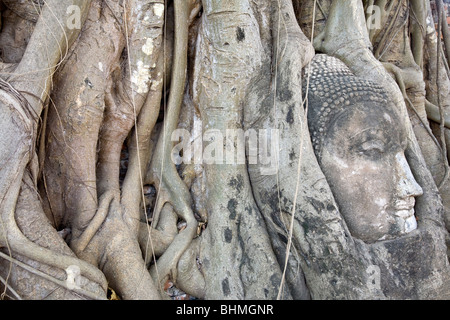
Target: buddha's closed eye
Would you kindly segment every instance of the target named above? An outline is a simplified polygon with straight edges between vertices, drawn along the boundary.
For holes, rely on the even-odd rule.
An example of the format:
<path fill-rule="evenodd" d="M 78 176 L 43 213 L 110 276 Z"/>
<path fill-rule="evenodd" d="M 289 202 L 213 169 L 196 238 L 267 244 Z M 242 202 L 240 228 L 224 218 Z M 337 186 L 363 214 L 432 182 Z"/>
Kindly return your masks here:
<path fill-rule="evenodd" d="M 363 154 L 369 156 L 378 156 L 385 152 L 386 150 L 386 144 L 382 141 L 378 139 L 371 139 L 360 144 L 359 150 L 360 154 Z"/>

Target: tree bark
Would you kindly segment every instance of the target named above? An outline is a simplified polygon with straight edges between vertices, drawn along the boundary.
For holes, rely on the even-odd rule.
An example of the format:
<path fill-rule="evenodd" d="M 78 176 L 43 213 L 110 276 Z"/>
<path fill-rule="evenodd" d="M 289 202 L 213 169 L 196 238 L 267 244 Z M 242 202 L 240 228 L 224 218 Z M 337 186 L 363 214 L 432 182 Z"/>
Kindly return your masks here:
<path fill-rule="evenodd" d="M 447 115 L 450 79 L 439 48 L 428 0 L 335 0 L 309 1 L 251 0 L 173 0 L 14 1 L 2 0 L 2 14 L 0 80 L 0 285 L 2 297 L 32 299 L 106 299 L 109 287 L 123 299 L 171 299 L 168 283 L 198 299 L 444 299 L 450 297 L 450 267 L 447 253 L 450 237 L 448 162 L 444 144 L 449 135 Z M 400 112 L 399 125 L 406 123 L 408 143 L 406 156 L 414 177 L 423 190 L 415 205 L 418 229 L 393 240 L 366 243 L 353 237 L 313 150 L 308 124 L 310 68 L 319 52 L 324 59 L 338 58 L 354 76 L 381 85 Z M 374 17 L 367 9 L 373 4 L 380 9 L 379 29 L 370 25 Z M 320 76 L 331 76 L 328 70 L 321 70 Z M 80 29 L 72 25 L 79 19 Z"/>

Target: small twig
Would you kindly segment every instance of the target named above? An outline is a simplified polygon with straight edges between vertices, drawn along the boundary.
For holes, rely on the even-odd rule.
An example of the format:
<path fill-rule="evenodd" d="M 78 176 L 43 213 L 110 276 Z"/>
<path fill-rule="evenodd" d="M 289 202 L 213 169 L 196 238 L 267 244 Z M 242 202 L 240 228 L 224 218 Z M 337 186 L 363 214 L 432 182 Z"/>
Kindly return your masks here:
<path fill-rule="evenodd" d="M 397 20 L 398 19 L 401 5 L 401 2 L 400 2 L 394 15 L 393 19 L 391 19 L 390 23 L 382 37 L 375 52 L 374 51 L 374 56 L 379 60 L 382 55 L 380 52 L 387 40 L 388 35 L 392 34 L 391 30 L 394 26 L 394 25 Z M 387 12 L 388 16 L 391 9 L 391 6 Z M 391 38 L 394 38 L 398 31 L 397 31 L 393 37 Z M 393 0 L 391 4 L 394 2 Z M 382 50 L 385 51 L 386 49 Z"/>
<path fill-rule="evenodd" d="M 5 287 L 5 291 L 0 295 L 0 300 L 3 300 L 5 295 L 6 295 L 6 291 L 8 290 L 14 295 L 17 300 L 22 300 L 22 299 L 18 293 L 12 288 L 4 278 L 0 276 L 0 282 L 2 282 L 3 283 Z"/>
<path fill-rule="evenodd" d="M 325 20 L 329 19 L 328 18 L 320 2 L 320 1 L 321 0 L 317 1 L 317 5 L 323 16 L 324 16 Z M 315 20 L 315 17 L 314 18 Z"/>

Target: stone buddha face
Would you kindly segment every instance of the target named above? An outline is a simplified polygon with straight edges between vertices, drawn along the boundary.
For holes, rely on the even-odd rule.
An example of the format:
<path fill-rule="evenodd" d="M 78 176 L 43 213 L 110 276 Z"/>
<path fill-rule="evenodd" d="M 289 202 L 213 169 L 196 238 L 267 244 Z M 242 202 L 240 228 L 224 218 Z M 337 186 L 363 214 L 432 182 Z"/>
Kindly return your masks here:
<path fill-rule="evenodd" d="M 369 243 L 380 240 L 391 239 L 416 229 L 417 225 L 414 213 L 415 197 L 422 195 L 422 190 L 414 178 L 404 154 L 407 144 L 406 130 L 397 122 L 400 118 L 393 109 L 388 106 L 379 106 L 372 102 L 366 103 L 359 102 L 347 108 L 334 119 L 323 141 L 320 164 L 350 231 L 353 236 Z"/>
<path fill-rule="evenodd" d="M 331 57 L 320 55 L 312 64 L 311 81 L 308 96 L 309 105 L 308 122 L 316 155 L 322 170 L 332 191 L 339 208 L 352 236 L 368 243 L 396 238 L 418 228 L 414 214 L 415 197 L 422 195 L 422 190 L 414 178 L 404 154 L 407 144 L 406 127 L 393 104 L 388 99 L 384 89 L 372 83 L 353 76 L 343 63 Z"/>

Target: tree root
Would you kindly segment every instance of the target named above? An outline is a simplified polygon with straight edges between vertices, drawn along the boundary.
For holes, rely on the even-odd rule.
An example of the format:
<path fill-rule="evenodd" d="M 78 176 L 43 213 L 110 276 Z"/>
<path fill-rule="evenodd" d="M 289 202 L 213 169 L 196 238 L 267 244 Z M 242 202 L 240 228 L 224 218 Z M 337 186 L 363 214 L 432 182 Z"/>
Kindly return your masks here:
<path fill-rule="evenodd" d="M 200 299 L 204 299 L 206 294 L 206 285 L 204 276 L 202 272 L 202 265 L 199 258 L 201 245 L 202 237 L 197 237 L 192 241 L 190 245 L 181 257 L 178 266 L 177 287 L 193 296 L 194 296 Z"/>
<path fill-rule="evenodd" d="M 432 133 L 428 123 L 425 123 L 423 118 L 422 118 L 417 110 L 409 98 L 406 92 L 405 83 L 402 74 L 402 70 L 391 63 L 382 63 L 386 70 L 392 74 L 393 74 L 396 81 L 408 106 L 414 113 L 417 117 L 427 132 L 430 137 L 439 149 L 441 150 L 441 147 L 435 136 Z"/>
<path fill-rule="evenodd" d="M 16 226 L 7 225 L 8 230 L 11 235 L 8 238 L 8 243 L 7 245 L 10 250 L 23 256 L 39 263 L 49 265 L 49 266 L 65 270 L 71 266 L 75 266 L 79 267 L 81 272 L 80 274 L 90 280 L 100 285 L 104 291 L 106 297 L 107 283 L 106 279 L 103 274 L 103 273 L 92 265 L 87 263 L 86 262 L 75 257 L 59 254 L 35 244 L 22 235 Z"/>
<path fill-rule="evenodd" d="M 437 147 L 442 156 L 442 160 L 444 169 L 444 176 L 440 182 L 436 181 L 439 189 L 443 188 L 448 181 L 450 173 L 450 170 L 448 162 L 445 151 L 431 130 L 429 124 L 424 121 L 411 101 L 408 96 L 406 92 L 405 85 L 402 74 L 402 70 L 391 63 L 383 63 L 383 64 L 387 71 L 393 74 L 398 85 L 408 106 L 414 113 L 417 117 L 428 134 Z M 444 126 L 446 119 L 442 117 L 441 113 L 438 107 L 432 105 L 429 101 L 425 100 L 425 106 L 428 118 L 432 119 L 432 116 L 437 116 L 433 113 L 438 112 L 438 123 L 444 122 Z"/>
<path fill-rule="evenodd" d="M 5 0 L 3 2 L 6 7 L 11 10 L 24 19 L 35 22 L 38 20 L 40 12 L 45 1 L 41 0 L 36 0 L 25 2 L 27 3 L 18 2 L 14 0 Z"/>
<path fill-rule="evenodd" d="M 119 199 L 118 191 L 114 190 L 108 191 L 100 197 L 98 210 L 86 229 L 83 232 L 80 237 L 71 242 L 71 246 L 75 253 L 80 253 L 85 250 L 91 240 L 95 235 L 105 220 L 107 216 L 109 211 L 109 207 L 114 198 Z"/>
<path fill-rule="evenodd" d="M 170 156 L 172 147 L 170 136 L 177 126 L 186 80 L 188 33 L 188 19 L 190 11 L 189 4 L 184 0 L 174 0 L 175 18 L 175 28 L 174 61 L 172 71 L 170 94 L 163 130 L 160 135 L 150 166 L 150 181 L 156 186 L 158 194 L 154 211 L 153 227 L 157 226 L 159 215 L 163 207 L 167 203 L 171 204 L 178 216 L 187 223 L 187 227 L 177 235 L 171 244 L 150 270 L 152 276 L 161 285 L 169 275 L 176 284 L 177 273 L 176 269 L 178 261 L 196 234 L 197 222 L 191 208 L 191 199 L 189 191 L 180 177 Z"/>
<path fill-rule="evenodd" d="M 426 100 L 425 105 L 428 118 L 433 121 L 440 124 L 442 121 L 440 114 L 439 108 L 428 100 Z M 450 129 L 450 115 L 446 115 L 443 120 L 445 128 Z"/>
<path fill-rule="evenodd" d="M 139 244 L 137 240 L 137 236 L 123 219 L 123 213 L 122 208 L 118 201 L 113 200 L 110 206 L 108 217 L 102 227 L 91 242 L 87 249 L 100 254 L 98 263 L 100 268 L 105 274 L 111 287 L 124 299 L 161 299 L 156 287 L 146 267 Z"/>
<path fill-rule="evenodd" d="M 103 290 L 106 297 L 107 282 L 102 272 L 90 264 L 75 257 L 57 253 L 49 249 L 40 246 L 26 238 L 20 230 L 14 217 L 15 205 L 20 189 L 21 179 L 17 179 L 12 185 L 4 202 L 3 201 L 2 225 L 0 229 L 5 233 L 0 239 L 0 247 L 7 247 L 10 252 L 14 252 L 39 263 L 64 270 L 71 266 L 77 266 L 80 270 L 80 274 L 89 280 L 98 284 Z"/>
<path fill-rule="evenodd" d="M 12 187 L 9 186 L 6 198 L 2 198 L 2 227 L 0 233 L 0 246 L 6 246 L 13 251 L 27 258 L 52 267 L 65 269 L 73 265 L 79 266 L 84 277 L 99 284 L 106 293 L 106 282 L 105 275 L 110 279 L 114 279 L 115 283 L 128 298 L 159 298 L 152 286 L 152 279 L 146 269 L 137 240 L 137 233 L 130 232 L 123 219 L 123 211 L 119 203 L 118 188 L 109 188 L 111 180 L 107 171 L 105 175 L 100 175 L 98 192 L 103 195 L 99 199 L 100 204 L 95 213 L 75 209 L 79 206 L 74 201 L 71 215 L 67 217 L 76 227 L 77 233 L 72 240 L 71 247 L 77 254 L 91 258 L 98 259 L 104 274 L 90 264 L 77 258 L 59 254 L 36 244 L 27 239 L 20 231 L 14 219 L 15 204 L 20 188 L 21 176 L 30 156 L 26 152 L 20 165 L 19 177 L 15 177 Z M 180 108 L 177 95 L 183 93 L 187 61 L 187 48 L 188 18 L 189 11 L 186 1 L 176 1 L 177 22 L 182 35 L 178 37 L 178 54 L 175 61 L 181 60 L 181 65 L 176 63 L 173 69 L 173 87 L 171 91 L 172 100 L 170 110 Z M 176 269 L 176 263 L 192 239 L 197 229 L 196 221 L 190 208 L 187 196 L 184 204 L 178 205 L 174 202 L 181 218 L 188 222 L 188 227 L 172 243 L 158 262 L 163 270 Z M 63 117 L 70 124 L 64 129 L 76 131 L 81 134 L 85 131 L 83 127 L 78 127 L 70 121 L 74 118 L 70 111 L 78 112 L 79 116 L 89 118 L 89 114 L 84 113 L 90 111 L 90 107 L 98 108 L 103 98 L 97 93 L 105 90 L 100 76 L 94 80 L 85 78 L 77 82 L 84 83 L 81 93 L 74 92 L 78 110 L 69 109 Z M 81 178 L 76 180 L 76 188 L 81 187 L 80 192 L 88 192 L 92 196 L 92 200 L 96 201 L 95 186 L 92 179 L 86 179 L 91 174 L 82 174 L 80 168 L 85 168 L 78 158 L 75 165 L 75 171 L 63 172 L 62 177 L 67 180 L 79 173 Z M 50 81 L 52 74 L 49 74 L 37 89 L 29 91 L 33 97 L 37 97 L 38 103 L 33 103 L 32 110 L 38 115 L 41 109 L 39 105 L 41 98 L 47 95 Z M 138 114 L 146 95 L 141 92 L 140 87 L 134 88 L 129 92 L 129 87 L 124 86 L 123 92 L 133 100 L 134 116 Z M 110 144 L 112 140 L 107 138 L 118 135 L 114 128 L 116 116 L 122 112 L 117 105 L 111 104 L 112 110 L 111 123 L 103 127 L 107 132 L 105 141 Z M 155 122 L 159 104 L 161 87 L 160 85 L 154 87 L 159 93 L 148 99 L 148 112 Z M 90 147 L 94 137 L 98 135 L 98 129 L 91 136 L 81 135 L 68 143 L 71 151 L 76 153 L 77 144 L 88 141 Z M 55 68 L 61 52 L 50 47 L 50 59 L 41 58 L 40 62 L 53 63 Z M 135 267 L 142 268 L 142 274 L 122 278 L 120 270 Z M 127 48 L 132 51 L 149 56 L 150 48 L 146 47 L 141 45 Z M 73 41 L 75 33 L 62 30 L 70 37 L 64 47 L 56 40 L 56 44 L 66 50 Z M 110 162 L 111 148 L 107 148 L 106 154 L 101 153 L 100 165 Z M 132 126 L 132 121 L 128 121 L 126 130 L 121 126 L 119 135 L 125 138 Z M 134 36 L 136 28 L 132 28 L 130 37 L 136 36 L 138 44 L 148 39 L 139 34 Z M 162 1 L 147 1 L 159 7 L 154 10 L 154 15 L 161 17 L 159 11 Z M 161 179 L 165 186 L 177 172 L 173 165 L 169 175 L 170 179 Z M 35 61 L 29 57 L 42 56 L 41 52 L 37 50 L 32 54 L 24 55 L 26 60 Z M 16 80 L 20 88 L 28 88 L 28 79 Z M 108 62 L 107 68 L 110 68 L 115 56 L 113 55 L 110 60 L 104 60 L 99 69 L 103 72 L 103 66 Z M 177 196 L 178 187 L 183 184 L 178 176 L 179 184 L 176 188 L 171 188 L 173 199 Z M 35 35 L 30 42 L 30 47 L 34 48 L 38 39 Z M 83 7 L 83 17 L 91 1 L 86 1 Z M 24 70 L 27 61 L 17 66 L 20 71 Z M 45 277 L 49 280 L 61 285 L 60 280 Z M 73 193 L 71 197 L 73 202 L 80 194 Z M 145 161 L 138 166 L 142 174 Z M 128 252 L 125 259 L 122 254 L 122 249 Z M 144 127 L 147 131 L 152 132 L 152 126 Z M 176 125 L 177 115 L 170 121 Z M 50 11 L 44 10 L 43 16 L 48 16 Z M 120 51 L 120 44 L 114 43 L 116 49 Z M 37 24 L 36 30 L 41 30 L 41 25 Z M 95 15 L 98 9 L 96 6 L 93 10 Z M 56 1 L 49 2 L 56 7 Z M 170 144 L 166 149 L 170 154 Z M 94 188 L 86 188 L 87 183 Z M 118 148 L 112 148 L 112 152 L 117 151 Z M 111 232 L 114 232 L 115 236 L 111 238 Z M 152 33 L 155 26 L 150 26 Z M 151 55 L 152 60 L 158 55 Z M 136 132 L 138 137 L 143 132 Z M 56 160 L 56 165 L 63 165 Z M 63 3 L 58 9 L 58 14 L 62 7 Z M 87 119 L 83 118 L 84 121 L 77 122 L 85 123 Z M 176 59 L 185 55 L 184 59 Z M 38 117 L 24 117 L 33 119 Z M 133 14 L 131 20 L 136 18 Z M 56 114 L 58 121 L 60 115 Z M 147 121 L 148 115 L 143 119 Z M 80 59 L 80 54 L 75 56 Z M 85 91 L 85 96 L 80 95 Z M 96 150 L 92 147 L 89 151 Z M 145 17 L 141 15 L 137 19 Z M 154 43 L 160 47 L 159 43 Z M 113 98 L 109 100 L 115 102 Z M 66 132 L 62 132 L 63 137 Z M 68 167 L 72 167 L 69 162 Z M 132 77 L 129 81 L 133 82 Z M 57 145 L 56 150 L 60 149 Z"/>
<path fill-rule="evenodd" d="M 0 253 L 0 257 L 15 264 L 31 273 L 36 275 L 46 280 L 50 281 L 63 288 L 67 290 L 72 291 L 76 293 L 84 296 L 90 299 L 97 300 L 106 300 L 106 296 L 100 296 L 96 294 L 89 291 L 76 286 L 71 286 L 65 281 L 60 280 L 56 278 L 38 270 L 7 255 L 1 252 Z M 11 288 L 9 288 L 14 294 L 18 297 L 17 293 Z"/>
<path fill-rule="evenodd" d="M 54 71 L 78 36 L 80 32 L 80 28 L 71 28 L 66 22 L 69 18 L 71 13 L 66 10 L 72 5 L 77 6 L 80 10 L 80 21 L 82 25 L 86 19 L 91 2 L 91 0 L 46 0 L 43 8 L 35 27 L 27 48 L 21 61 L 15 70 L 14 74 L 10 76 L 12 83 L 16 89 L 22 92 L 30 93 L 30 103 L 36 114 L 40 114 L 42 110 L 42 106 L 41 101 L 45 100 L 48 96 Z"/>
<path fill-rule="evenodd" d="M 145 201 L 143 201 L 143 195 L 142 190 L 144 183 L 144 177 L 149 162 L 152 156 L 153 146 L 151 142 L 151 135 L 156 123 L 159 113 L 162 94 L 164 66 L 164 55 L 160 54 L 154 74 L 154 80 L 148 95 L 137 120 L 136 125 L 131 135 L 129 145 L 129 166 L 122 187 L 122 197 L 121 201 L 125 209 L 125 215 L 127 220 L 132 228 L 136 229 L 139 224 L 140 216 L 140 208 L 139 204 L 142 202 L 145 209 Z"/>
<path fill-rule="evenodd" d="M 9 161 L 13 161 L 15 165 L 9 166 L 8 162 L 2 163 L 7 169 L 2 171 L 2 179 L 0 188 L 3 194 L 0 203 L 0 231 L 0 247 L 7 247 L 9 252 L 14 252 L 37 262 L 65 270 L 69 266 L 74 265 L 79 266 L 83 276 L 100 285 L 106 294 L 106 280 L 101 272 L 91 265 L 72 256 L 62 255 L 42 247 L 31 241 L 22 233 L 17 224 L 15 217 L 16 206 L 23 182 L 26 177 L 24 173 L 35 151 L 30 146 L 34 141 L 34 118 L 32 113 L 27 113 L 26 104 L 16 97 L 17 101 L 13 100 L 1 105 L 4 106 L 11 105 L 15 106 L 13 113 L 10 113 L 10 122 L 3 126 L 3 129 L 13 129 L 9 134 L 16 132 L 21 132 L 14 137 L 14 139 L 20 139 L 17 144 L 14 140 L 8 141 L 16 147 L 13 154 L 9 155 Z M 9 152 L 9 148 L 5 150 Z"/>
<path fill-rule="evenodd" d="M 173 241 L 176 235 L 171 235 L 166 232 L 163 232 L 157 229 L 149 227 L 150 226 L 146 223 L 141 222 L 139 225 L 139 233 L 138 240 L 146 261 L 146 265 L 150 261 L 150 257 L 156 256 L 161 256 L 167 249 Z M 153 253 L 148 255 L 148 252 Z"/>
<path fill-rule="evenodd" d="M 423 0 L 410 0 L 411 8 L 411 16 L 415 19 L 412 19 L 411 28 L 411 38 L 412 46 L 411 50 L 415 61 L 418 66 L 423 70 L 424 59 L 423 61 L 424 51 L 424 36 L 426 33 L 426 14 L 427 16 L 425 1 Z"/>
<path fill-rule="evenodd" d="M 392 18 L 389 23 L 389 26 L 385 30 L 385 32 L 382 37 L 374 53 L 375 58 L 381 61 L 382 56 L 387 50 L 400 29 L 396 31 L 392 30 L 394 27 L 396 22 L 399 17 L 399 14 L 402 7 L 401 1 L 399 1 L 395 10 L 394 16 Z M 388 10 L 384 11 L 382 15 L 386 18 L 388 17 L 391 11 L 393 6 L 396 1 L 391 1 Z M 401 24 L 403 25 L 407 23 L 409 17 L 405 17 L 405 21 Z M 389 42 L 387 41 L 389 36 L 390 38 Z M 380 19 L 383 21 L 383 18 Z"/>

